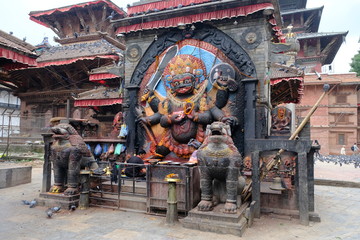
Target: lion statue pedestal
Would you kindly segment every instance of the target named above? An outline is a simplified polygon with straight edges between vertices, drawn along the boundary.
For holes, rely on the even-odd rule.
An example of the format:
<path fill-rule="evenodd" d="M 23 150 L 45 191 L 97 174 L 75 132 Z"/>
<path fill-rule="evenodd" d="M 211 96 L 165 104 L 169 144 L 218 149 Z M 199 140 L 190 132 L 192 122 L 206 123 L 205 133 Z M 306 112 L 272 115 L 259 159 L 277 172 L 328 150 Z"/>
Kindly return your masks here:
<path fill-rule="evenodd" d="M 188 216 L 182 222 L 184 227 L 200 230 L 241 236 L 248 225 L 249 213 L 249 203 L 241 203 L 241 192 L 245 182 L 240 175 L 240 168 L 242 161 L 242 157 L 235 146 L 231 137 L 230 125 L 220 122 L 215 122 L 207 126 L 205 140 L 202 146 L 198 149 L 197 156 L 200 173 L 201 200 L 197 207 L 189 212 Z"/>

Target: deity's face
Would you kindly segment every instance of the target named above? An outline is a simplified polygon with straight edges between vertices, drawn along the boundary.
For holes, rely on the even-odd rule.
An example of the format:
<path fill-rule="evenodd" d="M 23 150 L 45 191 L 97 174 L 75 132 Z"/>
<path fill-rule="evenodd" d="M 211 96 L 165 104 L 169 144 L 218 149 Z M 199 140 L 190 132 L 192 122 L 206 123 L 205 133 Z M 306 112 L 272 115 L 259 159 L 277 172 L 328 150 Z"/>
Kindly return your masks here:
<path fill-rule="evenodd" d="M 278 111 L 278 117 L 279 119 L 283 119 L 285 116 L 285 109 L 283 108 L 279 108 Z"/>
<path fill-rule="evenodd" d="M 171 90 L 177 94 L 178 95 L 185 95 L 193 93 L 195 86 L 195 78 L 193 74 L 189 73 L 182 73 L 184 74 L 179 74 L 174 76 L 171 81 L 170 84 Z"/>

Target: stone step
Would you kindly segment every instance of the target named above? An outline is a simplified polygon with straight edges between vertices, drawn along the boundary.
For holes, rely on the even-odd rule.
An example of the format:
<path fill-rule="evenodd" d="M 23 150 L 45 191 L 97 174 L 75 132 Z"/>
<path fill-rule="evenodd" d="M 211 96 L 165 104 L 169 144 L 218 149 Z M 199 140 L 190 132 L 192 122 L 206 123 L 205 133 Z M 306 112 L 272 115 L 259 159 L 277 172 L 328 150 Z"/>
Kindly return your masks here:
<path fill-rule="evenodd" d="M 239 208 L 235 214 L 229 214 L 223 213 L 224 205 L 225 204 L 220 204 L 214 207 L 213 211 L 203 212 L 205 211 L 200 211 L 196 208 L 195 208 L 190 211 L 189 210 L 188 216 L 193 218 L 206 219 L 213 221 L 219 221 L 223 222 L 236 223 L 244 216 L 246 209 L 247 208 L 249 204 L 247 203 L 243 203 Z"/>
<path fill-rule="evenodd" d="M 213 232 L 223 234 L 230 234 L 235 235 L 241 237 L 244 233 L 247 227 L 247 221 L 245 217 L 240 218 L 240 219 L 237 223 L 229 222 L 216 221 L 209 219 L 200 219 L 196 217 L 189 217 L 189 216 L 183 219 L 180 219 L 180 223 L 181 222 L 183 227 L 187 228 L 192 229 L 209 232 Z"/>
<path fill-rule="evenodd" d="M 247 202 L 242 204 L 235 214 L 229 214 L 223 212 L 224 204 L 220 204 L 214 207 L 213 211 L 199 211 L 195 208 L 189 211 L 188 216 L 181 220 L 183 227 L 203 231 L 220 233 L 225 234 L 230 234 L 238 236 L 242 236 L 245 230 L 248 226 L 248 221 L 246 216 L 245 218 L 247 207 L 248 209 L 249 203 Z"/>
<path fill-rule="evenodd" d="M 61 194 L 44 193 L 40 193 L 39 197 L 37 199 L 36 197 L 37 205 L 42 206 L 50 207 L 59 206 L 63 209 L 68 209 L 72 206 L 74 206 L 78 207 L 79 203 L 79 199 L 80 195 L 79 194 L 70 196 L 67 196 L 61 193 Z"/>

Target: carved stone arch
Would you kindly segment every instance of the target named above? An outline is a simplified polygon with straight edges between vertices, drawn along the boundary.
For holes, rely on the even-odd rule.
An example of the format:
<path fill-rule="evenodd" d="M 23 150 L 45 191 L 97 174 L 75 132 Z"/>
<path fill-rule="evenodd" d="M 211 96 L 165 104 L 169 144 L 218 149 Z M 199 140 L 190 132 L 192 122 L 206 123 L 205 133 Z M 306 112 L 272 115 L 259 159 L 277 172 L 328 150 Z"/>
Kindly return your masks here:
<path fill-rule="evenodd" d="M 238 90 L 232 93 L 232 101 L 228 108 L 233 116 L 236 116 L 239 120 L 239 125 L 233 128 L 233 138 L 236 146 L 241 154 L 244 154 L 244 128 L 245 94 L 245 90 L 241 80 L 247 78 L 257 79 L 255 66 L 247 52 L 233 39 L 225 33 L 218 29 L 212 26 L 204 24 L 198 24 L 193 32 L 190 28 L 182 30 L 176 28 L 169 30 L 158 36 L 158 39 L 151 44 L 147 49 L 134 70 L 130 80 L 129 99 L 133 99 L 137 98 L 137 91 L 139 91 L 141 84 L 151 66 L 162 53 L 169 48 L 186 39 L 193 39 L 205 42 L 211 45 L 220 51 L 222 55 L 226 56 L 228 61 L 231 61 L 232 65 L 235 69 L 236 75 L 235 79 L 239 86 Z M 130 110 L 126 121 L 130 130 L 128 137 L 128 148 L 129 152 L 134 152 L 135 148 L 143 145 L 144 137 L 142 137 L 141 128 L 135 123 L 136 115 L 135 110 L 137 103 L 131 100 L 128 105 Z"/>
<path fill-rule="evenodd" d="M 210 43 L 224 53 L 234 64 L 240 72 L 240 79 L 247 78 L 256 78 L 256 69 L 250 57 L 240 45 L 229 36 L 220 30 L 209 25 L 202 24 L 196 27 L 196 30 L 190 33 L 193 36 L 190 38 Z M 160 54 L 173 45 L 182 40 L 186 39 L 189 35 L 183 32 L 188 30 L 182 30 L 174 28 L 175 29 L 170 30 L 159 36 L 157 40 L 152 43 L 148 48 L 139 62 L 134 71 L 130 80 L 131 85 L 139 86 L 147 70 Z"/>

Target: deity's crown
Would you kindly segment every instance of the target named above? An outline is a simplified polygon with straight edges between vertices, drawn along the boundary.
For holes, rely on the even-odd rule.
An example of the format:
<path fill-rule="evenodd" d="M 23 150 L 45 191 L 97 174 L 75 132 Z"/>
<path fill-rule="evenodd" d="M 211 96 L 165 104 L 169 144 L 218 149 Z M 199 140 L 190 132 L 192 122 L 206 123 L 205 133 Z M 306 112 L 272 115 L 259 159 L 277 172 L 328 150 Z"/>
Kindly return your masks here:
<path fill-rule="evenodd" d="M 178 55 L 171 59 L 169 63 L 166 67 L 164 71 L 164 76 L 169 75 L 173 76 L 176 75 L 180 74 L 189 73 L 196 75 L 201 75 L 205 72 L 205 68 L 204 64 L 201 59 L 198 58 L 194 56 L 185 54 L 181 54 L 183 55 Z"/>

